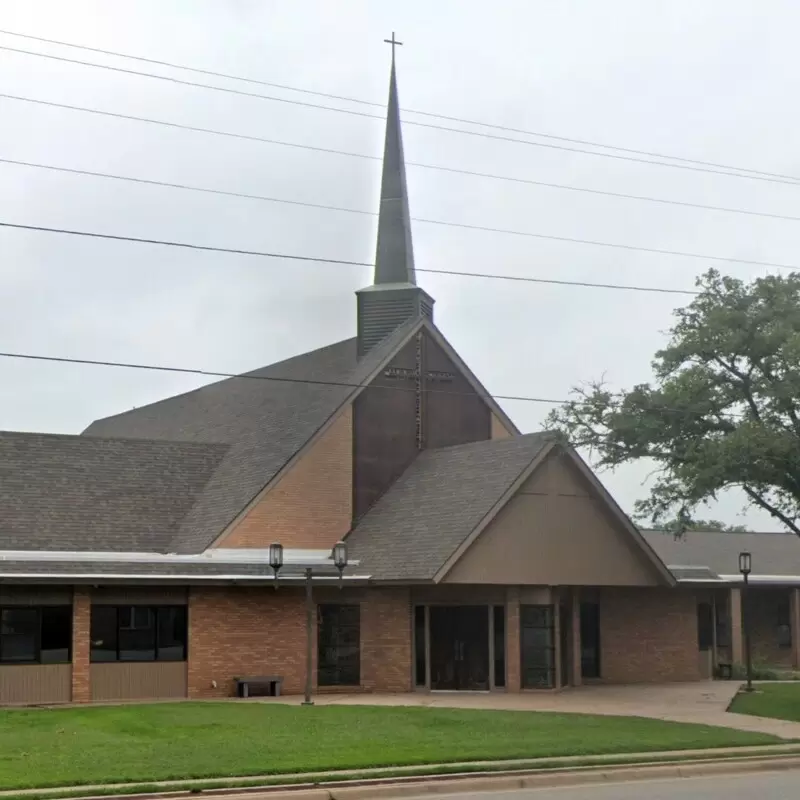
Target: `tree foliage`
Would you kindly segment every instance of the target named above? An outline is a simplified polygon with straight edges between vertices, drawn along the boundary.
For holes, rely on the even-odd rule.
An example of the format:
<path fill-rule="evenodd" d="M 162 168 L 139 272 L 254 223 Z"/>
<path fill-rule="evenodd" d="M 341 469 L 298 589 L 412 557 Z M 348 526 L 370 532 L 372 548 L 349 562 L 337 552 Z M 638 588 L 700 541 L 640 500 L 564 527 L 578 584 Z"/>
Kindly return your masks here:
<path fill-rule="evenodd" d="M 744 492 L 748 504 L 764 510 L 800 536 L 800 273 L 759 278 L 747 283 L 711 270 L 697 280 L 699 295 L 687 306 L 678 310 L 667 346 L 656 354 L 653 362 L 654 380 L 620 393 L 611 392 L 603 381 L 594 381 L 574 389 L 570 401 L 552 412 L 547 422 L 578 447 L 587 448 L 596 467 L 610 469 L 647 458 L 655 463 L 655 479 L 649 497 L 636 503 L 636 512 L 658 526 L 671 516 L 686 520 L 702 504 L 716 499 L 722 490 L 737 487 Z"/>
<path fill-rule="evenodd" d="M 707 520 L 688 517 L 677 516 L 659 523 L 658 530 L 680 534 L 690 531 L 708 531 L 741 533 L 749 531 L 745 526 L 733 525 L 729 525 L 718 520 L 711 519 Z"/>

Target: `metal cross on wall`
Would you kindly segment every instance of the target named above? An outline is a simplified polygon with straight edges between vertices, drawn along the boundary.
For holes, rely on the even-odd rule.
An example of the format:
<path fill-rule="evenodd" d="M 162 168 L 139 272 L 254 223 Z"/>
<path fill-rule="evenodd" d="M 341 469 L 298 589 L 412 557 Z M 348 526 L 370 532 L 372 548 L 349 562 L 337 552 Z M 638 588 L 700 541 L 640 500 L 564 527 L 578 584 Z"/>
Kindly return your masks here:
<path fill-rule="evenodd" d="M 395 50 L 396 46 L 402 46 L 403 43 L 395 39 L 395 33 L 393 30 L 391 39 L 385 39 L 384 42 L 391 44 L 392 48 L 392 58 L 394 61 L 395 54 Z"/>

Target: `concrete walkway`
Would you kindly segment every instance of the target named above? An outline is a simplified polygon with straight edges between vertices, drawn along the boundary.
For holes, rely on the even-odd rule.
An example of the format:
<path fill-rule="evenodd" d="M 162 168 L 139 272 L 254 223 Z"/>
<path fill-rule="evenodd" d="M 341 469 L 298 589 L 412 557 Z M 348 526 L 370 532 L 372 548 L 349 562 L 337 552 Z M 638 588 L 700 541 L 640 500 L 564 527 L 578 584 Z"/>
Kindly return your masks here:
<path fill-rule="evenodd" d="M 325 705 L 421 706 L 425 707 L 542 711 L 642 717 L 673 721 L 711 725 L 769 734 L 785 739 L 800 739 L 800 723 L 732 713 L 727 710 L 741 684 L 734 681 L 705 681 L 669 684 L 610 686 L 582 686 L 556 693 L 534 692 L 517 694 L 454 692 L 414 693 L 390 695 L 354 694 L 317 695 L 314 703 Z M 277 702 L 298 703 L 300 698 L 280 698 Z"/>

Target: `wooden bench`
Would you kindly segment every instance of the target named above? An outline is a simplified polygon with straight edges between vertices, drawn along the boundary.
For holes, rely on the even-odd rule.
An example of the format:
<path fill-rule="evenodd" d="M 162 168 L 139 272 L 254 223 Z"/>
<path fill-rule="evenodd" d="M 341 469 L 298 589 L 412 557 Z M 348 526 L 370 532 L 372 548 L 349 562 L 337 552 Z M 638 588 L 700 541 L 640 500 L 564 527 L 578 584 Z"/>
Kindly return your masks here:
<path fill-rule="evenodd" d="M 283 679 L 283 676 L 273 676 L 235 677 L 236 693 L 237 697 L 249 698 L 251 687 L 266 687 L 268 691 L 269 696 L 280 696 Z"/>

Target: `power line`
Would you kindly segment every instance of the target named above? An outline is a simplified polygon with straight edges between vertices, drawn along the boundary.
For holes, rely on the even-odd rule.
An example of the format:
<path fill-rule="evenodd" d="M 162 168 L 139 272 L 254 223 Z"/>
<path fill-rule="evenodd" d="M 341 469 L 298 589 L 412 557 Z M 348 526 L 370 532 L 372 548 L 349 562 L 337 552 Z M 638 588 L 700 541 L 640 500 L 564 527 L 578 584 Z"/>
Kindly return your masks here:
<path fill-rule="evenodd" d="M 580 244 L 696 259 L 769 267 L 799 271 L 800 265 L 796 265 L 712 255 L 637 246 L 620 243 L 614 243 L 530 232 L 525 232 L 478 226 L 468 226 L 454 222 L 435 221 L 438 224 L 455 227 L 467 227 L 490 232 L 499 232 L 561 242 Z M 370 263 L 324 258 L 319 258 L 201 245 L 197 244 L 108 234 L 5 222 L 0 222 L 0 227 L 13 228 L 113 240 L 162 245 L 214 252 L 221 252 L 244 255 L 344 264 L 356 266 L 374 266 Z M 450 274 L 449 270 L 441 270 L 440 274 Z M 685 293 L 681 290 L 668 290 L 674 292 Z M 418 270 L 423 271 L 433 272 L 433 270 Z"/>
<path fill-rule="evenodd" d="M 370 160 L 381 160 L 380 156 L 363 154 L 331 148 L 309 145 L 228 131 L 197 126 L 116 112 L 5 93 L 0 93 L 1 98 L 113 118 L 147 123 L 178 129 L 250 141 Z M 405 165 L 422 168 L 533 185 L 553 186 L 559 188 L 573 188 L 534 180 L 511 177 L 409 161 Z M 774 178 L 743 175 L 698 167 L 679 165 L 671 165 L 660 162 L 637 159 L 627 159 L 660 166 L 673 166 L 677 168 L 706 173 L 749 178 L 764 182 L 795 186 L 800 185 L 795 179 L 785 180 Z M 586 191 L 601 193 L 600 190 L 587 190 Z M 608 155 L 614 159 L 618 156 Z"/>
<path fill-rule="evenodd" d="M 97 177 L 176 189 L 278 203 L 282 203 L 350 213 L 376 216 L 377 212 L 251 194 L 144 178 L 133 176 L 128 176 L 19 160 L 0 157 L 0 163 L 61 172 L 85 176 Z M 481 177 L 525 183 L 552 188 L 568 190 L 626 199 L 687 207 L 699 209 L 800 222 L 800 217 L 734 208 L 700 204 L 684 201 L 621 193 L 582 187 L 509 177 L 429 165 L 414 164 L 431 169 L 436 169 Z M 425 221 L 413 217 L 414 221 Z"/>
<path fill-rule="evenodd" d="M 0 352 L 0 358 L 28 361 L 90 366 L 112 367 L 126 369 L 184 374 L 205 377 L 228 379 L 232 378 L 282 383 L 360 389 L 374 389 L 395 391 L 416 392 L 417 388 L 395 385 L 379 385 L 306 378 L 292 378 L 281 376 L 260 375 L 252 373 L 236 373 L 184 367 L 168 366 L 94 359 L 51 356 L 36 354 L 13 352 Z M 572 399 L 555 399 L 521 395 L 485 394 L 443 389 L 427 388 L 426 391 L 432 394 L 475 397 L 497 401 L 514 401 L 553 405 L 570 404 L 576 406 L 593 405 L 588 401 L 583 402 Z M 667 406 L 660 406 L 657 411 L 678 415 L 702 417 L 706 416 L 705 412 Z M 731 413 L 730 417 L 746 419 L 747 413 Z M 626 397 L 624 392 L 611 393 L 612 397 Z"/>
<path fill-rule="evenodd" d="M 603 153 L 585 149 L 521 139 L 495 134 L 467 130 L 413 120 L 406 120 L 404 124 L 451 133 L 562 151 L 672 168 L 791 185 L 800 185 L 800 178 L 790 176 L 752 171 L 732 171 L 695 166 L 685 163 L 671 163 L 615 153 Z M 186 86 L 287 104 L 384 121 L 384 116 L 274 96 L 183 80 L 178 78 L 91 62 L 0 45 L 1 50 L 116 72 L 154 79 Z"/>
<path fill-rule="evenodd" d="M 269 258 L 359 266 L 374 267 L 372 263 L 325 258 L 309 257 L 289 254 L 218 247 L 171 241 L 100 233 L 12 223 L 0 221 L 0 227 L 31 231 L 52 233 L 108 240 L 157 245 L 204 251 Z M 516 276 L 488 273 L 478 273 L 449 270 L 427 269 L 417 268 L 417 272 L 465 277 L 471 277 L 543 284 L 610 289 L 696 296 L 699 292 L 679 289 L 573 281 Z"/>
<path fill-rule="evenodd" d="M 0 29 L 0 33 L 21 38 L 138 61 L 220 78 L 285 90 L 352 103 L 383 108 L 383 103 L 323 92 L 206 69 L 109 50 Z M 421 110 L 404 108 L 403 111 L 423 116 L 533 136 L 651 157 L 674 160 L 686 163 L 713 167 L 764 176 L 785 178 L 795 181 L 800 181 L 800 177 L 790 176 L 742 167 L 615 145 L 506 126 L 494 124 L 483 121 L 440 114 Z"/>

